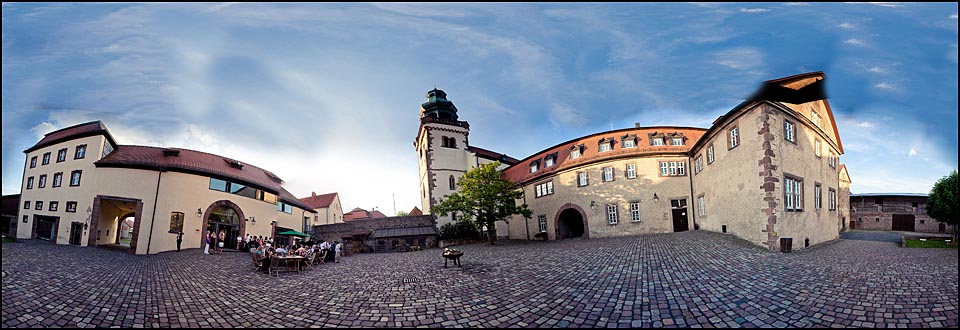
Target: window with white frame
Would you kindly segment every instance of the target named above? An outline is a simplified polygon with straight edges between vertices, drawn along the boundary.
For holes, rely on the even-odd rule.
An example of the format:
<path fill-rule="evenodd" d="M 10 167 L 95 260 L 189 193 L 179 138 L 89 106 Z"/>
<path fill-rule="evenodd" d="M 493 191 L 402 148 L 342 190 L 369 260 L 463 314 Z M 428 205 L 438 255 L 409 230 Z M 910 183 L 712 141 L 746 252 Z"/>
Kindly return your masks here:
<path fill-rule="evenodd" d="M 705 208 L 705 196 L 703 195 L 699 196 L 698 197 L 698 207 L 700 215 L 700 216 L 704 216 L 706 215 Z"/>
<path fill-rule="evenodd" d="M 588 184 L 588 179 L 587 172 L 577 172 L 578 184 L 580 187 L 589 185 Z"/>
<path fill-rule="evenodd" d="M 47 165 L 50 163 L 50 159 L 51 153 L 49 152 L 45 153 L 44 153 L 42 157 L 42 164 L 40 165 Z"/>
<path fill-rule="evenodd" d="M 554 165 L 555 163 L 555 156 L 547 156 L 545 159 L 545 166 L 543 167 L 550 167 Z"/>
<path fill-rule="evenodd" d="M 712 143 L 707 149 L 707 164 L 711 164 L 714 162 L 715 158 L 714 150 L 714 146 Z"/>
<path fill-rule="evenodd" d="M 532 173 L 536 172 L 539 168 L 539 162 L 537 161 L 533 161 L 535 162 L 531 162 L 530 167 L 530 173 Z"/>
<path fill-rule="evenodd" d="M 815 209 L 820 210 L 822 207 L 822 187 L 820 183 L 815 183 L 815 189 L 814 193 L 815 201 Z"/>
<path fill-rule="evenodd" d="M 604 167 L 603 170 L 603 181 L 606 182 L 613 181 L 614 179 L 614 172 L 612 167 Z"/>
<path fill-rule="evenodd" d="M 71 172 L 71 177 L 70 186 L 79 186 L 81 181 L 81 177 L 82 171 L 80 170 L 76 170 Z"/>
<path fill-rule="evenodd" d="M 802 197 L 802 180 L 794 177 L 785 177 L 784 192 L 785 208 L 787 212 L 797 212 L 802 211 L 803 202 Z"/>
<path fill-rule="evenodd" d="M 814 148 L 815 154 L 816 157 L 820 158 L 822 154 L 821 153 L 821 143 L 820 139 L 815 139 L 815 144 Z"/>
<path fill-rule="evenodd" d="M 703 170 L 703 159 L 702 155 L 698 155 L 698 156 L 695 160 L 695 174 L 697 174 Z"/>
<path fill-rule="evenodd" d="M 81 159 L 85 158 L 85 152 L 87 145 L 84 144 L 76 146 L 75 151 L 75 159 Z"/>
<path fill-rule="evenodd" d="M 570 151 L 570 159 L 575 159 L 581 157 L 581 155 L 582 155 L 580 146 L 574 146 Z"/>
<path fill-rule="evenodd" d="M 62 172 L 58 172 L 54 174 L 53 180 L 52 187 L 60 187 L 62 183 L 62 178 L 63 174 Z"/>
<path fill-rule="evenodd" d="M 654 146 L 663 146 L 665 145 L 664 138 L 662 137 L 652 137 L 651 139 L 650 137 L 651 145 Z"/>
<path fill-rule="evenodd" d="M 784 121 L 784 139 L 790 142 L 796 143 L 796 139 L 795 135 L 796 131 L 796 127 L 795 124 L 789 121 Z"/>
<path fill-rule="evenodd" d="M 739 144 L 739 131 L 737 126 L 735 126 L 729 130 L 729 149 L 731 149 L 736 148 Z"/>
<path fill-rule="evenodd" d="M 67 152 L 67 148 L 63 148 L 58 151 L 57 160 L 57 162 L 62 162 L 66 160 Z"/>
<path fill-rule="evenodd" d="M 617 224 L 618 222 L 617 205 L 615 204 L 608 204 L 607 206 L 608 224 Z"/>
<path fill-rule="evenodd" d="M 829 210 L 831 211 L 835 211 L 837 207 L 836 191 L 832 188 L 828 188 L 828 196 Z"/>
<path fill-rule="evenodd" d="M 599 144 L 599 152 L 604 152 L 611 151 L 612 149 L 612 140 L 607 139 L 603 139 Z"/>
<path fill-rule="evenodd" d="M 634 137 L 629 137 L 622 140 L 622 148 L 635 148 L 636 146 L 636 138 Z"/>
<path fill-rule="evenodd" d="M 680 146 L 684 145 L 684 141 L 683 137 L 673 137 L 671 140 L 671 145 L 674 146 Z"/>
<path fill-rule="evenodd" d="M 32 189 L 33 187 L 34 181 L 34 177 L 32 176 L 27 178 L 26 189 Z"/>
<path fill-rule="evenodd" d="M 631 202 L 630 204 L 631 216 L 631 221 L 635 222 L 639 222 L 641 220 L 640 215 L 640 203 L 638 202 Z"/>
<path fill-rule="evenodd" d="M 813 110 L 812 115 L 812 120 L 814 124 L 818 127 L 821 127 L 821 118 L 817 112 Z"/>
<path fill-rule="evenodd" d="M 51 201 L 49 204 L 48 210 L 51 211 L 58 211 L 59 202 L 57 201 Z"/>
<path fill-rule="evenodd" d="M 632 163 L 628 164 L 626 164 L 626 177 L 629 178 L 636 178 L 636 165 Z"/>
<path fill-rule="evenodd" d="M 685 162 L 681 161 L 671 161 L 669 162 L 660 162 L 660 170 L 661 176 L 685 176 Z"/>
<path fill-rule="evenodd" d="M 829 167 L 836 168 L 837 158 L 833 151 L 831 151 L 828 160 Z"/>
<path fill-rule="evenodd" d="M 547 231 L 547 223 L 546 216 L 544 215 L 539 215 L 538 218 L 539 228 L 539 232 L 544 233 Z"/>
<path fill-rule="evenodd" d="M 553 186 L 552 181 L 550 181 L 543 183 L 535 185 L 536 197 L 540 197 L 548 195 L 553 194 Z"/>
<path fill-rule="evenodd" d="M 39 188 L 45 188 L 47 180 L 47 175 L 45 174 L 39 176 L 38 187 Z"/>

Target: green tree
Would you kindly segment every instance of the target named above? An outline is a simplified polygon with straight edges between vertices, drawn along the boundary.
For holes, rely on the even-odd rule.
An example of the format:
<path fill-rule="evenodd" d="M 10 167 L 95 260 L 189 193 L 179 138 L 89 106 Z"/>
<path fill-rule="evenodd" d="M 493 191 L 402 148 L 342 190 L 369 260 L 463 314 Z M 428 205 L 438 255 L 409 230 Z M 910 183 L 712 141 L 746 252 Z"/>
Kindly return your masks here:
<path fill-rule="evenodd" d="M 401 216 L 408 216 L 409 214 L 409 212 L 402 210 L 397 212 L 396 211 L 396 216 L 400 217 Z"/>
<path fill-rule="evenodd" d="M 948 175 L 937 181 L 929 195 L 927 205 L 927 214 L 931 217 L 939 222 L 943 222 L 952 226 L 954 230 L 954 240 L 955 244 L 960 236 L 958 232 L 958 219 L 960 219 L 958 215 L 958 208 L 960 208 L 960 204 L 958 204 L 958 197 L 960 197 L 960 184 L 958 184 L 958 172 L 954 170 Z"/>
<path fill-rule="evenodd" d="M 493 162 L 472 169 L 464 174 L 462 178 L 456 184 L 459 188 L 459 192 L 448 195 L 446 199 L 442 199 L 438 205 L 434 206 L 433 212 L 446 217 L 447 213 L 455 212 L 461 216 L 461 221 L 471 221 L 478 227 L 486 227 L 489 243 L 494 246 L 496 238 L 495 222 L 499 220 L 507 221 L 511 215 L 521 215 L 529 219 L 532 213 L 525 204 L 517 206 L 517 200 L 523 197 L 522 191 L 518 190 L 512 182 L 502 178 L 502 172 L 498 169 L 500 162 Z"/>

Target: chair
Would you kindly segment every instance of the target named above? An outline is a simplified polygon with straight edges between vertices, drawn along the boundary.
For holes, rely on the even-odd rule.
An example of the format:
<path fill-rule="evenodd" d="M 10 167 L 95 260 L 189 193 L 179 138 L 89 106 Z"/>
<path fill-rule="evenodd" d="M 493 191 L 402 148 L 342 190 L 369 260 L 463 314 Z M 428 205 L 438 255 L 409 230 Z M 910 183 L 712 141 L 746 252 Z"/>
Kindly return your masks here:
<path fill-rule="evenodd" d="M 310 252 L 308 252 L 305 257 L 304 263 L 304 267 L 307 268 L 311 267 L 313 262 L 314 257 L 314 253 Z"/>
<path fill-rule="evenodd" d="M 255 253 L 250 253 L 252 260 L 252 264 L 254 268 L 254 271 L 256 271 L 261 268 L 261 263 L 258 257 L 257 253 L 253 252 Z"/>
<path fill-rule="evenodd" d="M 317 264 L 325 264 L 326 254 L 327 256 L 328 251 L 326 250 L 321 250 L 317 258 Z"/>

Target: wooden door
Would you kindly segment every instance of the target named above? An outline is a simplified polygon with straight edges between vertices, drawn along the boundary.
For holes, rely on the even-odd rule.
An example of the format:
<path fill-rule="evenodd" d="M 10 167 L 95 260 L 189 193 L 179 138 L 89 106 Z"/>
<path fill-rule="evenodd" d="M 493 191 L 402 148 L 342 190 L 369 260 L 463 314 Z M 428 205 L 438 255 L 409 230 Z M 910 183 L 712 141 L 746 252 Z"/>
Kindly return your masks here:
<path fill-rule="evenodd" d="M 915 216 L 911 214 L 894 214 L 892 224 L 892 230 L 897 231 L 914 231 L 915 227 Z"/>

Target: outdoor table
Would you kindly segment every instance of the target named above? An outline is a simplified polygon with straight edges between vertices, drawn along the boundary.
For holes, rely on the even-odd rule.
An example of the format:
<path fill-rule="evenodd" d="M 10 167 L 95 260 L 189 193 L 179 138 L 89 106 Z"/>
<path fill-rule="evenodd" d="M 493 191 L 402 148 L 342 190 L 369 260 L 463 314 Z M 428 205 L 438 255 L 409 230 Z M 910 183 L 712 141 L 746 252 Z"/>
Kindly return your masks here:
<path fill-rule="evenodd" d="M 299 272 L 301 270 L 300 266 L 302 262 L 306 260 L 306 258 L 302 256 L 282 256 L 276 258 L 286 261 L 289 270 L 294 270 Z"/>

